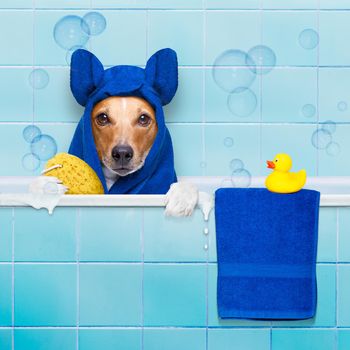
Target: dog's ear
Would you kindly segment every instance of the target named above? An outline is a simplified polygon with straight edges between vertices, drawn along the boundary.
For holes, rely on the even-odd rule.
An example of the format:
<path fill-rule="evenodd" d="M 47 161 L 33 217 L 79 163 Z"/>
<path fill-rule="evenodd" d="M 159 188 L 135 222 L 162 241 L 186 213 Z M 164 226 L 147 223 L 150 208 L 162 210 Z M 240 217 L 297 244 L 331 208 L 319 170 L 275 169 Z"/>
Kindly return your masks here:
<path fill-rule="evenodd" d="M 78 103 L 84 106 L 86 105 L 89 95 L 93 92 L 103 76 L 104 70 L 102 63 L 97 59 L 97 57 L 88 51 L 83 49 L 77 49 L 72 55 L 71 61 L 70 80 L 70 84 L 72 92 L 74 96 Z"/>
<path fill-rule="evenodd" d="M 175 51 L 169 48 L 165 48 L 156 52 L 156 53 L 151 56 L 146 65 L 145 71 L 146 73 L 146 79 L 152 86 L 159 95 L 161 99 L 162 105 L 168 104 L 174 96 L 176 92 L 178 84 L 178 69 L 177 56 Z"/>

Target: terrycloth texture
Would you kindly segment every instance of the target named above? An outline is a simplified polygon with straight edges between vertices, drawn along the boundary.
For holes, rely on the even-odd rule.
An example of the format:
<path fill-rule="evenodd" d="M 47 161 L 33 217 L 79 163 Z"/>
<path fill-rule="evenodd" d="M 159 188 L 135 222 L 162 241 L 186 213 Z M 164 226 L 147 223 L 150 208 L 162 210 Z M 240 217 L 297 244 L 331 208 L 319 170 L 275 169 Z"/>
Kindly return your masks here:
<path fill-rule="evenodd" d="M 315 313 L 317 296 L 316 281 L 316 263 L 319 203 L 320 193 L 315 191 L 305 190 L 291 194 L 276 194 L 262 188 L 256 189 L 241 189 L 225 188 L 216 191 L 215 209 L 218 262 L 218 272 L 217 299 L 220 318 L 286 319 L 304 319 L 313 317 Z"/>
<path fill-rule="evenodd" d="M 85 106 L 85 111 L 78 125 L 69 149 L 70 153 L 82 159 L 92 167 L 102 182 L 105 192 L 111 194 L 163 194 L 167 192 L 171 184 L 177 181 L 174 167 L 173 148 L 169 132 L 165 125 L 164 116 L 162 106 L 170 102 L 177 89 L 178 78 L 176 53 L 170 49 L 164 49 L 157 52 L 148 60 L 145 69 L 134 66 L 117 66 L 104 70 L 101 62 L 89 51 L 79 49 L 73 53 L 71 61 L 71 90 L 78 103 Z M 148 101 L 155 110 L 158 130 L 154 143 L 146 159 L 143 167 L 135 173 L 122 177 L 108 190 L 93 138 L 91 122 L 91 111 L 96 103 L 110 96 L 136 96 L 141 97 Z"/>

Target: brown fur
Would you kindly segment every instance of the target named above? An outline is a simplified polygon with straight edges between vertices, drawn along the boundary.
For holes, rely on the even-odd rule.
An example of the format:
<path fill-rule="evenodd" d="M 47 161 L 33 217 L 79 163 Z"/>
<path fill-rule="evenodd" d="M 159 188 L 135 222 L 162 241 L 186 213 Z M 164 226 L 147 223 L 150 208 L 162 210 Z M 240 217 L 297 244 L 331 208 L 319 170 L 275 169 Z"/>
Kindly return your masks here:
<path fill-rule="evenodd" d="M 120 174 L 116 171 L 118 175 L 124 176 L 138 170 L 143 164 L 156 136 L 158 130 L 154 111 L 151 105 L 144 99 L 137 97 L 122 97 L 117 96 L 104 99 L 95 105 L 92 111 L 91 120 L 93 135 L 99 157 L 102 163 L 112 171 L 115 167 L 114 160 L 112 156 L 112 149 L 118 145 L 128 145 L 132 147 L 134 155 L 129 165 L 130 170 L 126 173 Z M 99 125 L 97 117 L 101 114 L 105 114 L 109 118 L 109 123 L 105 125 Z M 150 123 L 146 126 L 140 125 L 139 118 L 144 114 L 150 117 Z"/>

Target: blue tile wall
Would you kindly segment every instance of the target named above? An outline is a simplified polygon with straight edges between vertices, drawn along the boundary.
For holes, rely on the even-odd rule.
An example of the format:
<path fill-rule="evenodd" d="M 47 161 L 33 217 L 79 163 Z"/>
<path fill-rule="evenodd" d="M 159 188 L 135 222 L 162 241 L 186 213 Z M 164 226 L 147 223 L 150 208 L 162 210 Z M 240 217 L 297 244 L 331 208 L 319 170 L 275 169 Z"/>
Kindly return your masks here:
<path fill-rule="evenodd" d="M 173 138 L 176 169 L 179 176 L 201 175 L 226 177 L 226 184 L 235 181 L 230 163 L 234 159 L 242 159 L 246 171 L 253 175 L 267 175 L 265 160 L 282 151 L 292 154 L 295 169 L 305 168 L 309 175 L 332 176 L 349 176 L 350 123 L 349 74 L 350 51 L 347 45 L 350 19 L 350 5 L 348 0 L 77 0 L 2 0 L 0 6 L 0 102 L 0 175 L 38 175 L 45 163 L 41 161 L 35 169 L 27 169 L 23 158 L 30 150 L 30 144 L 23 139 L 22 132 L 27 125 L 33 124 L 54 138 L 58 152 L 66 151 L 83 110 L 72 97 L 69 86 L 69 61 L 71 52 L 59 46 L 60 38 L 54 38 L 54 26 L 65 16 L 82 16 L 95 10 L 106 18 L 106 28 L 101 34 L 89 37 L 77 32 L 82 46 L 96 53 L 106 67 L 118 64 L 144 65 L 153 52 L 166 46 L 177 50 L 179 65 L 179 88 L 174 99 L 165 109 L 166 120 Z M 185 220 L 165 218 L 161 209 L 60 208 L 51 217 L 44 211 L 0 208 L 0 350 L 77 349 L 184 350 L 249 349 L 276 350 L 331 349 L 346 350 L 350 349 L 350 270 L 350 211 L 346 208 L 321 208 L 317 266 L 318 290 L 318 307 L 315 319 L 295 322 L 277 322 L 218 319 L 216 302 L 216 282 L 217 272 L 214 216 L 208 224 L 209 236 L 203 234 L 204 226 L 200 212 Z M 326 131 L 323 147 L 316 149 L 311 140 L 316 131 L 321 136 L 327 121 L 336 122 L 335 129 L 330 136 Z M 235 53 L 223 63 L 214 62 L 227 49 Z M 31 81 L 33 69 L 42 69 L 38 81 Z M 224 71 L 219 81 L 213 78 Z"/>
<path fill-rule="evenodd" d="M 76 349 L 76 331 L 71 329 L 39 329 L 16 329 L 14 335 L 14 345 L 17 350 L 37 349 L 58 350 L 63 349 L 68 350 L 72 350 Z"/>
<path fill-rule="evenodd" d="M 13 214 L 13 210 L 9 209 L 2 209 L 0 212 L 0 262 L 10 262 L 12 259 L 12 250 L 13 224 L 12 220 Z"/>
<path fill-rule="evenodd" d="M 79 335 L 79 350 L 93 350 L 101 348 L 101 349 L 108 350 L 122 349 L 124 348 L 130 350 L 142 350 L 142 333 L 141 329 L 127 329 L 86 329 L 80 330 Z"/>
<path fill-rule="evenodd" d="M 96 326 L 100 325 L 105 326 L 141 326 L 142 308 L 142 268 L 139 264 L 129 265 L 118 264 L 116 265 L 105 265 L 85 264 L 80 266 L 79 282 L 80 286 L 79 300 L 80 304 L 80 324 L 84 326 Z"/>

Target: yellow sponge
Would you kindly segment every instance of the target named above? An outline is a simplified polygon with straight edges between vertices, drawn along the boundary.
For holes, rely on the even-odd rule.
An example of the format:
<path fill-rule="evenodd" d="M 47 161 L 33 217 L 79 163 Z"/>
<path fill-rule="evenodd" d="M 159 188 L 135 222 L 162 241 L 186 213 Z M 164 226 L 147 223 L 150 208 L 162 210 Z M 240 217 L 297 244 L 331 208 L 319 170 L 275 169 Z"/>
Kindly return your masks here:
<path fill-rule="evenodd" d="M 53 176 L 59 179 L 68 189 L 67 194 L 103 194 L 104 192 L 103 185 L 95 172 L 86 162 L 75 156 L 65 153 L 58 153 L 46 163 L 43 174 L 47 176 Z"/>

